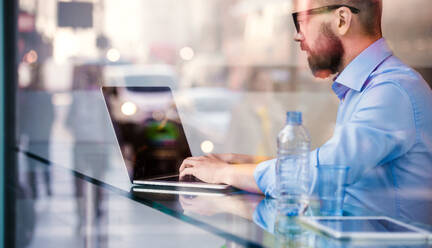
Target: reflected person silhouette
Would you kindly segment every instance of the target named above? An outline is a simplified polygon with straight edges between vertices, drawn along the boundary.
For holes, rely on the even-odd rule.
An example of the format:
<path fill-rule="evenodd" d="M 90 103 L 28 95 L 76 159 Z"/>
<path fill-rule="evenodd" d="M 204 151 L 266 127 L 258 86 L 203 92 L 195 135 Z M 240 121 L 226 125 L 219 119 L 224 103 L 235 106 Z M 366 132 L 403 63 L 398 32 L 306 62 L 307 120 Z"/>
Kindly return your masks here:
<path fill-rule="evenodd" d="M 101 82 L 102 66 L 98 64 L 76 64 L 73 71 L 72 102 L 66 120 L 66 125 L 74 139 L 72 151 L 73 166 L 76 171 L 98 180 L 103 180 L 109 163 L 110 152 L 108 136 L 105 132 L 109 126 L 104 115 L 105 105 L 100 95 L 100 87 L 97 82 Z M 93 187 L 78 177 L 74 177 L 74 182 L 78 219 L 77 232 L 80 233 L 104 221 L 104 213 L 102 205 L 105 197 L 101 187 Z"/>
<path fill-rule="evenodd" d="M 22 148 L 29 152 L 45 159 L 49 159 L 49 147 L 52 127 L 55 116 L 52 101 L 52 94 L 46 90 L 42 73 L 41 74 L 42 63 L 34 63 L 30 65 L 31 67 L 31 77 L 29 85 L 18 90 L 17 94 L 18 108 L 18 127 L 19 143 Z M 46 195 L 50 196 L 52 194 L 50 165 L 46 164 L 42 167 L 36 165 L 36 160 L 26 157 L 28 169 L 27 176 L 29 189 L 33 198 L 37 198 L 40 193 L 38 187 L 38 175 L 38 171 L 42 169 L 43 183 L 45 189 Z"/>

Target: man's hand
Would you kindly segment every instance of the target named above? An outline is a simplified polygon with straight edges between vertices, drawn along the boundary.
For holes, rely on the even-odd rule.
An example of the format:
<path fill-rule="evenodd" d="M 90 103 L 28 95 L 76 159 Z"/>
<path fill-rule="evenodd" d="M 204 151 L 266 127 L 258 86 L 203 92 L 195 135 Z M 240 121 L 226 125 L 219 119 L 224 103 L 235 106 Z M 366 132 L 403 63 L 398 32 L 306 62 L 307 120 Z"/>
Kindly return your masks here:
<path fill-rule="evenodd" d="M 208 183 L 212 183 L 216 184 L 219 183 L 223 183 L 230 184 L 230 183 L 226 175 L 226 172 L 232 165 L 220 159 L 215 156 L 203 156 L 199 157 L 190 157 L 184 160 L 180 168 L 180 178 L 188 175 L 192 175 L 201 180 Z"/>
<path fill-rule="evenodd" d="M 190 157 L 184 160 L 180 168 L 180 178 L 188 175 L 192 175 L 201 180 L 208 183 L 212 183 L 216 184 L 221 183 L 227 184 L 246 191 L 263 194 L 255 182 L 254 175 L 254 171 L 257 165 L 256 163 L 231 163 L 226 161 L 234 161 L 240 158 L 248 158 L 252 157 L 248 155 L 228 154 L 229 155 L 224 154 L 220 155 L 212 155 L 197 157 Z"/>

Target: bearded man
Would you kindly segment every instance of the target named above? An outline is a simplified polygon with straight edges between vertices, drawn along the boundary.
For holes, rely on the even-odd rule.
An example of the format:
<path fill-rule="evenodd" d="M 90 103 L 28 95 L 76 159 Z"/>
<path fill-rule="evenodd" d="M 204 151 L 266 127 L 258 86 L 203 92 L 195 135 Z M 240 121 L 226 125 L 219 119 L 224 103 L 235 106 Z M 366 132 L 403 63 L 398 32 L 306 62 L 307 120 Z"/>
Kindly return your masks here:
<path fill-rule="evenodd" d="M 432 224 L 432 90 L 420 75 L 393 55 L 382 35 L 381 27 L 382 1 L 378 0 L 297 0 L 294 5 L 295 10 L 293 17 L 296 29 L 295 41 L 299 42 L 301 49 L 307 53 L 309 65 L 315 77 L 325 78 L 336 74 L 332 88 L 340 100 L 335 130 L 332 138 L 322 146 L 310 153 L 310 165 L 314 167 L 320 164 L 350 165 L 345 202 L 354 205 L 358 205 L 390 215 Z M 190 174 L 210 183 L 226 183 L 242 189 L 275 197 L 275 159 L 256 164 L 252 163 L 254 157 L 232 154 L 220 154 L 201 157 L 193 157 L 185 160 L 180 168 L 181 176 Z"/>

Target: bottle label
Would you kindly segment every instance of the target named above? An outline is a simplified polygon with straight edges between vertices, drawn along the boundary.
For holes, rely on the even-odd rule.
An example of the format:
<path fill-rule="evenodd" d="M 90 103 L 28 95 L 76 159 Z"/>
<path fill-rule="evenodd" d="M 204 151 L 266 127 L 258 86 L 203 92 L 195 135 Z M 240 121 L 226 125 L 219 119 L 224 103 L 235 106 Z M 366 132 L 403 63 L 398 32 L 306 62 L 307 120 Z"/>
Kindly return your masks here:
<path fill-rule="evenodd" d="M 308 153 L 303 152 L 297 155 L 287 155 L 279 156 L 277 161 L 276 168 L 276 182 L 278 193 L 281 195 L 289 195 L 287 194 L 296 195 L 306 194 L 309 190 L 310 173 L 309 168 Z"/>

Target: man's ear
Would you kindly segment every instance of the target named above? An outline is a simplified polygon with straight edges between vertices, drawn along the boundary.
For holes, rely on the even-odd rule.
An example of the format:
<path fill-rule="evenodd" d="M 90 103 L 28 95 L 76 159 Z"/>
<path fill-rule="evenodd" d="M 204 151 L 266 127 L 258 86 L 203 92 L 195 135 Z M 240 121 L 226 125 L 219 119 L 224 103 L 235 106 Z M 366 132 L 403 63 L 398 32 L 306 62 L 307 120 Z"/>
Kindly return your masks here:
<path fill-rule="evenodd" d="M 346 34 L 348 32 L 352 25 L 352 19 L 353 15 L 349 8 L 345 7 L 341 7 L 335 12 L 336 18 L 335 17 L 336 30 L 339 35 L 342 36 Z"/>

